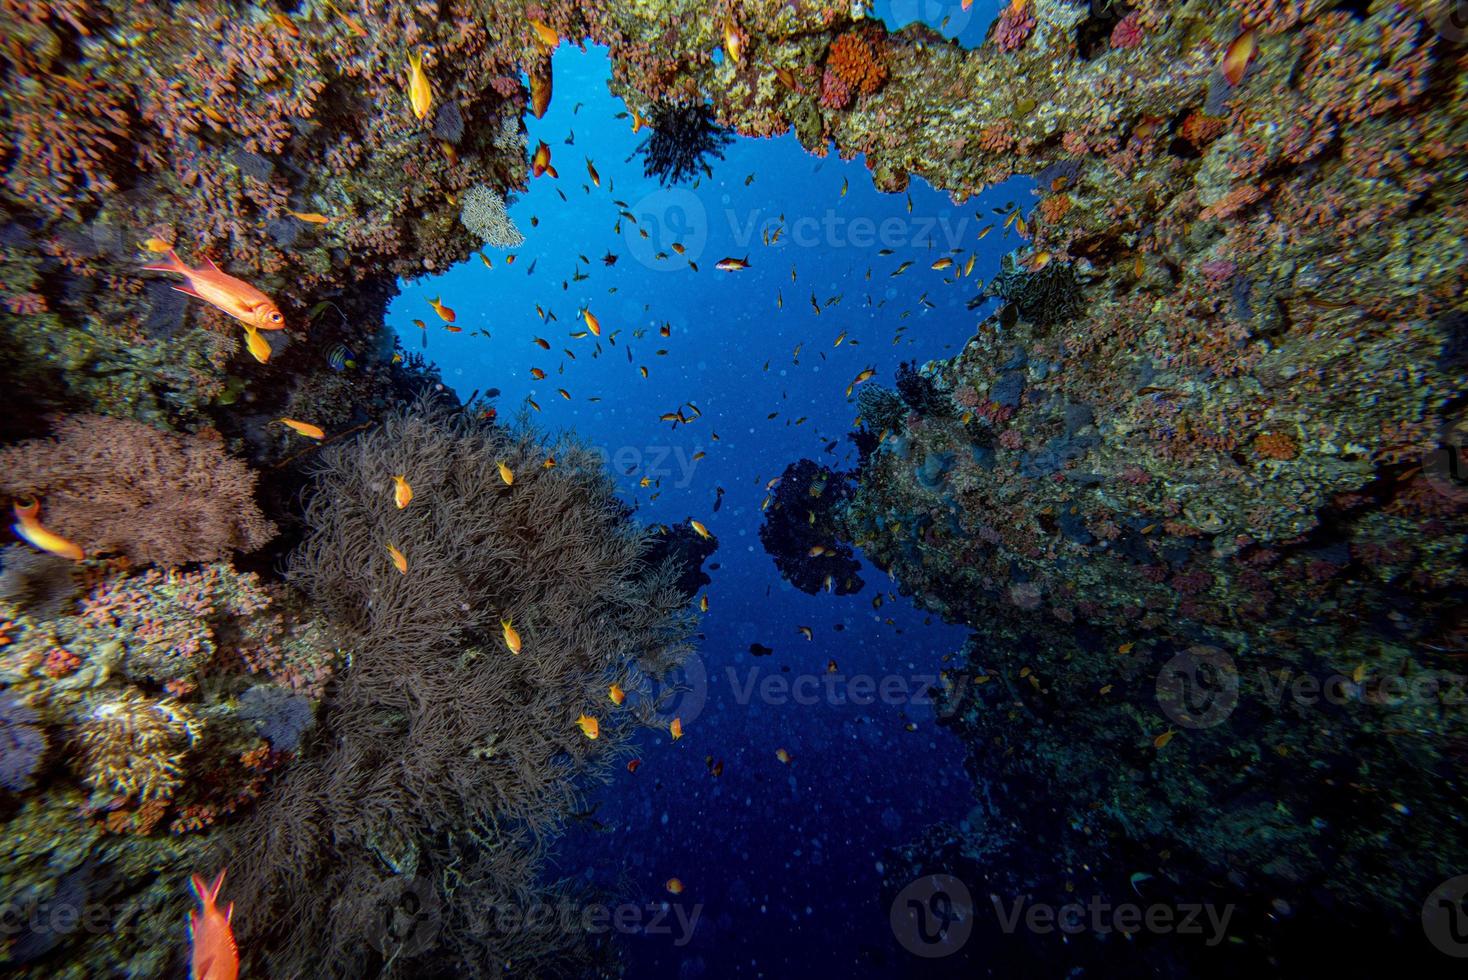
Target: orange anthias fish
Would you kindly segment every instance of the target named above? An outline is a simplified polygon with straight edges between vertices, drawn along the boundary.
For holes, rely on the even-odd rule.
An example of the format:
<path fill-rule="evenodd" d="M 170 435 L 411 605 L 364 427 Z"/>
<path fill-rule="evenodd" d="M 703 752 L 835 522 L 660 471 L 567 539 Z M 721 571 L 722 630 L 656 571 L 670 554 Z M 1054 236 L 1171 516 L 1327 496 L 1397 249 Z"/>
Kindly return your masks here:
<path fill-rule="evenodd" d="M 441 319 L 448 323 L 453 323 L 456 319 L 456 314 L 454 310 L 442 304 L 440 297 L 436 297 L 428 301 L 430 305 Z"/>
<path fill-rule="evenodd" d="M 522 641 L 518 632 L 513 626 L 510 620 L 507 618 L 501 620 L 503 639 L 508 649 L 514 654 L 520 654 L 522 647 Z"/>
<path fill-rule="evenodd" d="M 676 877 L 671 877 L 665 884 L 666 890 L 673 895 L 681 894 L 684 890 L 684 886 L 680 879 Z"/>
<path fill-rule="evenodd" d="M 395 568 L 402 574 L 406 575 L 408 570 L 408 562 L 404 554 L 392 544 L 387 544 L 386 548 L 389 554 L 389 557 Z"/>
<path fill-rule="evenodd" d="M 558 178 L 558 173 L 551 163 L 551 152 L 549 147 L 542 139 L 538 144 L 532 159 L 532 175 L 537 177 L 547 173 L 553 178 Z"/>
<path fill-rule="evenodd" d="M 695 519 L 690 519 L 689 524 L 695 532 L 702 538 L 706 540 L 712 537 L 705 525 Z"/>
<path fill-rule="evenodd" d="M 600 187 L 600 177 L 591 160 L 588 158 L 586 162 L 587 166 L 588 174 L 594 186 Z"/>
<path fill-rule="evenodd" d="M 527 18 L 539 42 L 547 48 L 554 49 L 560 42 L 560 36 L 555 30 L 541 20 L 534 18 Z"/>
<path fill-rule="evenodd" d="M 598 319 L 592 314 L 589 309 L 583 310 L 583 317 L 586 324 L 591 333 L 596 336 L 601 336 L 601 326 Z"/>
<path fill-rule="evenodd" d="M 275 303 L 266 295 L 247 283 L 223 272 L 208 258 L 203 259 L 207 265 L 192 269 L 182 262 L 171 248 L 167 253 L 167 264 L 143 266 L 144 270 L 174 273 L 186 277 L 188 284 L 172 286 L 175 290 L 205 301 L 245 324 L 260 330 L 278 330 L 286 328 L 284 319 Z"/>
<path fill-rule="evenodd" d="M 548 60 L 543 69 L 530 73 L 531 106 L 532 114 L 537 118 L 542 118 L 547 110 L 552 98 L 553 86 L 553 76 Z"/>
<path fill-rule="evenodd" d="M 309 438 L 320 440 L 325 438 L 324 430 L 313 424 L 287 418 L 281 418 L 277 420 L 300 434 Z"/>
<path fill-rule="evenodd" d="M 17 503 L 12 508 L 17 522 L 11 527 L 15 534 L 39 549 L 59 556 L 79 561 L 85 558 L 84 550 L 75 543 L 48 530 L 39 522 L 38 515 L 40 506 L 39 501 L 34 501 L 24 506 Z"/>
<path fill-rule="evenodd" d="M 394 501 L 398 509 L 406 508 L 413 498 L 413 490 L 404 475 L 394 475 L 392 479 L 394 483 Z"/>
<path fill-rule="evenodd" d="M 615 704 L 620 705 L 624 703 L 625 697 L 625 690 L 619 685 L 613 682 L 609 687 L 608 695 L 610 700 Z"/>
<path fill-rule="evenodd" d="M 1248 28 L 1241 33 L 1231 42 L 1224 55 L 1220 67 L 1223 75 L 1230 85 L 1238 85 L 1242 80 L 1247 70 L 1248 65 L 1256 51 L 1257 45 L 1256 35 L 1253 28 Z"/>
<path fill-rule="evenodd" d="M 681 717 L 675 717 L 670 724 L 669 728 L 672 739 L 676 741 L 682 737 L 683 733 L 681 721 Z"/>
<path fill-rule="evenodd" d="M 409 55 L 410 70 L 408 84 L 408 92 L 411 108 L 416 118 L 420 120 L 425 119 L 431 110 L 433 99 L 431 85 L 423 69 L 421 52 Z"/>
<path fill-rule="evenodd" d="M 245 329 L 246 337 L 246 346 L 249 353 L 260 363 L 267 363 L 272 353 L 272 349 L 261 333 L 252 326 L 246 325 Z"/>
<path fill-rule="evenodd" d="M 599 736 L 599 724 L 596 718 L 582 713 L 575 722 L 589 740 L 596 740 Z"/>
<path fill-rule="evenodd" d="M 200 903 L 200 908 L 189 913 L 189 933 L 192 945 L 191 980 L 234 980 L 238 975 L 238 952 L 230 925 L 233 908 L 232 902 L 222 911 L 218 908 L 217 899 L 226 873 L 222 869 L 215 881 L 210 885 L 199 875 L 192 876 L 192 888 Z"/>

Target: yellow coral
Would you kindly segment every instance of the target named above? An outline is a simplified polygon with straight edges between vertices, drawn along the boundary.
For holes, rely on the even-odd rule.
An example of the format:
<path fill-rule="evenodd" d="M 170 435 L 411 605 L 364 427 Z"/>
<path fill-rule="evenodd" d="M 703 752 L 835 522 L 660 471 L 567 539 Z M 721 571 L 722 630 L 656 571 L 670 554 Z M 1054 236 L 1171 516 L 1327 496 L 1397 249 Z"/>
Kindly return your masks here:
<path fill-rule="evenodd" d="M 188 708 L 171 698 L 151 699 L 132 690 L 98 704 L 83 719 L 78 737 L 84 770 L 83 780 L 96 791 L 145 801 L 170 799 L 179 785 L 182 760 L 199 735 L 200 724 Z"/>

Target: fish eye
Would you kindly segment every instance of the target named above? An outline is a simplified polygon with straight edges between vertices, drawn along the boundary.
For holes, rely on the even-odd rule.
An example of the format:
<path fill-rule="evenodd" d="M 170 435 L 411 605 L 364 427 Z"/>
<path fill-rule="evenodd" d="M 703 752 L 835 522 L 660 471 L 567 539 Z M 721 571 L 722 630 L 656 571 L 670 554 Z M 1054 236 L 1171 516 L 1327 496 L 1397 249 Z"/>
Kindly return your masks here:
<path fill-rule="evenodd" d="M 279 322 L 282 318 L 280 312 L 275 312 L 271 314 L 270 318 L 272 322 Z"/>

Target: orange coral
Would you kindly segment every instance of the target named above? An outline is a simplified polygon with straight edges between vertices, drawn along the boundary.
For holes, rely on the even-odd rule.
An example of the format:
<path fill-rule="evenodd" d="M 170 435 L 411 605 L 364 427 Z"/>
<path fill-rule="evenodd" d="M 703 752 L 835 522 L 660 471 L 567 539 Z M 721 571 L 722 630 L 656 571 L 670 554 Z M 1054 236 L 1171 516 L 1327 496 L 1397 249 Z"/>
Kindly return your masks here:
<path fill-rule="evenodd" d="M 1254 440 L 1253 447 L 1256 453 L 1264 458 L 1284 461 L 1296 458 L 1299 453 L 1299 446 L 1294 438 L 1282 432 L 1266 432 L 1258 435 Z"/>
<path fill-rule="evenodd" d="M 1182 138 L 1200 148 L 1206 145 L 1222 135 L 1226 128 L 1228 120 L 1222 117 L 1211 116 L 1194 111 L 1185 118 L 1180 127 L 1179 134 Z"/>
<path fill-rule="evenodd" d="M 831 46 L 826 65 L 847 85 L 863 94 L 872 94 L 880 89 L 888 77 L 887 69 L 882 63 L 881 54 L 875 42 L 868 36 L 858 33 L 850 33 L 839 36 Z"/>
<path fill-rule="evenodd" d="M 1059 222 L 1072 207 L 1072 201 L 1068 194 L 1060 193 L 1045 198 L 1038 206 L 1039 215 L 1044 222 L 1051 224 Z"/>

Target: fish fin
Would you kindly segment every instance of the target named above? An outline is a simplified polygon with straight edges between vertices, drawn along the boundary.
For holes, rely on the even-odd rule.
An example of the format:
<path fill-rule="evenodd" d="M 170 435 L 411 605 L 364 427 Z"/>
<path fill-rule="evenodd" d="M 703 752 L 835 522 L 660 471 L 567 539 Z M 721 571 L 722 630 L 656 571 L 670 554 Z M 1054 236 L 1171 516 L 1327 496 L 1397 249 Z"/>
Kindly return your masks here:
<path fill-rule="evenodd" d="M 143 271 L 157 271 L 188 275 L 190 271 L 177 255 L 175 250 L 171 249 L 167 252 L 167 262 L 163 264 L 142 266 Z"/>
<path fill-rule="evenodd" d="M 554 179 L 558 179 L 558 173 L 555 167 L 548 164 L 545 168 L 545 172 L 549 174 Z"/>
<path fill-rule="evenodd" d="M 202 299 L 203 297 L 194 289 L 189 285 L 176 285 L 172 287 L 174 290 L 195 298 Z"/>
<path fill-rule="evenodd" d="M 230 902 L 225 909 L 224 913 L 227 924 L 228 923 L 232 922 L 232 915 L 234 907 L 234 903 Z"/>
<path fill-rule="evenodd" d="M 208 885 L 203 877 L 195 873 L 191 879 L 191 886 L 196 896 L 202 904 L 208 900 Z"/>
<path fill-rule="evenodd" d="M 221 272 L 218 266 L 208 257 L 206 256 L 202 259 L 210 271 Z"/>

